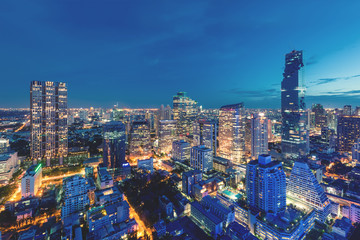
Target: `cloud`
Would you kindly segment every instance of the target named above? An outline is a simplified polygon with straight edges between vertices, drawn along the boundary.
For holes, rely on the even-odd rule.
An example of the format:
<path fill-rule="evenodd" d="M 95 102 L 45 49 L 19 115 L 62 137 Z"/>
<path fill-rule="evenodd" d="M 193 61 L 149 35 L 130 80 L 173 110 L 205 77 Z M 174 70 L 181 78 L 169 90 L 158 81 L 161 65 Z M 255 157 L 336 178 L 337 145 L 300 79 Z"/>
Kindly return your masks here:
<path fill-rule="evenodd" d="M 279 97 L 280 95 L 280 90 L 278 89 L 273 88 L 260 90 L 243 90 L 238 88 L 234 88 L 234 89 L 227 90 L 224 92 L 238 95 L 240 95 L 244 97 L 251 98 L 257 98 L 274 97 Z"/>
<path fill-rule="evenodd" d="M 316 86 L 325 84 L 338 81 L 339 80 L 349 80 L 351 79 L 360 77 L 360 74 L 358 74 L 356 75 L 344 77 L 325 78 L 321 78 L 315 81 L 310 82 L 310 83 L 314 84 L 310 86 Z"/>

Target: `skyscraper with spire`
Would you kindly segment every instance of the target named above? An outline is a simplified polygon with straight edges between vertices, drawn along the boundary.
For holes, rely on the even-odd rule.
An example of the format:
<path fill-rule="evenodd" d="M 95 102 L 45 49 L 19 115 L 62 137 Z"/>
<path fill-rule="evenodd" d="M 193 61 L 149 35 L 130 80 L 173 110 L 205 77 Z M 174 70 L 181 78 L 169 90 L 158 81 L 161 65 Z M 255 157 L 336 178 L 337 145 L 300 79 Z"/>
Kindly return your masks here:
<path fill-rule="evenodd" d="M 303 78 L 303 55 L 302 51 L 297 51 L 295 50 L 285 55 L 285 68 L 281 85 L 281 103 L 282 125 L 282 139 L 281 146 L 282 152 L 286 157 L 290 156 L 294 157 L 307 155 L 309 151 L 308 120 L 305 106 L 305 88 Z"/>

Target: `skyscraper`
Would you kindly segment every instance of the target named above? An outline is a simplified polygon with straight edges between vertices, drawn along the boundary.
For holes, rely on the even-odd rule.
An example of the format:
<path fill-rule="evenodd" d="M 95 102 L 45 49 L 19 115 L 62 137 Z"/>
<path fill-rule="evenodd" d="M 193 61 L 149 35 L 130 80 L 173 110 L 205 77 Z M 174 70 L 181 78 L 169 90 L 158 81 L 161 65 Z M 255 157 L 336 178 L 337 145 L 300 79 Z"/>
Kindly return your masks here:
<path fill-rule="evenodd" d="M 351 105 L 345 105 L 343 111 L 343 115 L 347 116 L 351 116 L 352 114 L 352 112 Z"/>
<path fill-rule="evenodd" d="M 197 170 L 199 170 L 203 172 L 207 172 L 213 169 L 213 157 L 211 149 L 207 148 L 203 145 L 199 145 L 201 146 L 195 146 L 191 149 L 190 160 L 190 166 Z"/>
<path fill-rule="evenodd" d="M 175 120 L 160 120 L 159 123 L 159 146 L 160 152 L 167 154 L 171 153 L 173 141 L 175 141 L 177 137 L 176 130 L 176 125 L 177 121 Z"/>
<path fill-rule="evenodd" d="M 191 147 L 189 143 L 183 140 L 177 140 L 179 141 L 174 141 L 172 145 L 172 159 L 183 162 L 185 161 L 189 161 L 190 159 L 190 155 Z"/>
<path fill-rule="evenodd" d="M 314 114 L 313 124 L 316 128 L 320 128 L 328 126 L 327 125 L 327 119 L 326 112 L 321 104 L 314 104 L 312 107 L 312 111 Z"/>
<path fill-rule="evenodd" d="M 250 206 L 257 207 L 263 211 L 276 214 L 280 212 L 284 212 L 286 209 L 286 177 L 284 172 L 282 168 L 282 163 L 278 161 L 272 161 L 270 155 L 264 155 L 259 156 L 258 160 L 254 160 L 250 162 L 247 166 L 246 171 L 246 187 L 247 201 Z"/>
<path fill-rule="evenodd" d="M 69 216 L 74 213 L 81 211 L 84 211 L 87 205 L 89 205 L 89 200 L 87 192 L 87 183 L 85 178 L 81 177 L 81 175 L 74 175 L 63 179 L 64 204 L 63 205 L 61 211 L 62 209 L 62 217 L 63 219 Z"/>
<path fill-rule="evenodd" d="M 219 156 L 230 160 L 234 163 L 239 163 L 243 157 L 245 152 L 245 124 L 244 103 L 237 103 L 239 104 L 227 105 L 220 108 L 219 117 L 219 134 L 218 138 L 219 146 L 218 150 Z"/>
<path fill-rule="evenodd" d="M 330 202 L 315 176 L 312 172 L 307 163 L 301 161 L 297 161 L 294 165 L 289 179 L 287 189 L 287 193 L 288 197 L 295 201 L 299 201 L 310 207 L 314 208 L 316 211 L 316 218 L 320 221 L 324 221 L 328 215 L 330 211 Z"/>
<path fill-rule="evenodd" d="M 134 160 L 135 159 L 147 159 L 152 156 L 152 148 L 150 135 L 150 131 L 148 121 L 144 120 L 140 120 L 142 121 L 133 121 L 132 123 L 130 132 L 129 137 L 129 155 L 130 159 Z"/>
<path fill-rule="evenodd" d="M 200 119 L 194 123 L 193 141 L 196 146 L 200 145 L 204 145 L 207 148 L 211 149 L 213 153 L 214 156 L 216 156 L 217 146 L 217 133 L 218 129 L 217 125 L 215 121 L 203 119 Z"/>
<path fill-rule="evenodd" d="M 303 56 L 302 51 L 295 51 L 295 50 L 290 53 L 286 54 L 285 63 L 285 68 L 281 85 L 281 103 L 282 125 L 282 140 L 281 144 L 282 152 L 285 156 L 300 156 L 308 154 L 309 150 L 308 122 L 304 99 L 305 95 L 305 88 L 303 80 Z"/>
<path fill-rule="evenodd" d="M 122 122 L 118 121 L 113 121 L 103 125 L 103 162 L 106 167 L 110 169 L 121 168 L 123 163 L 126 163 L 125 157 L 126 157 L 125 153 L 126 147 L 126 139 L 125 126 Z"/>
<path fill-rule="evenodd" d="M 257 158 L 260 155 L 264 154 L 268 154 L 268 119 L 263 115 L 265 114 L 261 113 L 257 116 L 252 115 L 251 122 L 251 155 L 253 159 Z"/>
<path fill-rule="evenodd" d="M 66 84 L 61 82 L 39 81 L 32 81 L 30 87 L 30 112 L 31 134 L 31 148 L 30 146 L 31 158 L 34 160 L 47 159 L 47 165 L 50 166 L 50 160 L 54 158 L 60 158 L 60 164 L 62 164 L 62 158 L 68 154 L 68 137 L 67 114 L 67 88 Z"/>
<path fill-rule="evenodd" d="M 360 116 L 344 116 L 346 115 L 339 117 L 338 121 L 337 132 L 338 137 L 337 138 L 337 147 L 338 151 L 351 151 L 351 149 L 357 139 L 360 138 Z"/>
<path fill-rule="evenodd" d="M 191 98 L 187 96 L 186 92 L 178 92 L 177 95 L 173 96 L 173 116 L 174 120 L 178 120 L 177 122 L 178 128 L 177 126 L 179 138 L 184 138 L 187 136 L 192 135 L 193 127 L 193 123 L 197 114 L 198 110 L 198 106 L 196 101 L 192 100 Z"/>

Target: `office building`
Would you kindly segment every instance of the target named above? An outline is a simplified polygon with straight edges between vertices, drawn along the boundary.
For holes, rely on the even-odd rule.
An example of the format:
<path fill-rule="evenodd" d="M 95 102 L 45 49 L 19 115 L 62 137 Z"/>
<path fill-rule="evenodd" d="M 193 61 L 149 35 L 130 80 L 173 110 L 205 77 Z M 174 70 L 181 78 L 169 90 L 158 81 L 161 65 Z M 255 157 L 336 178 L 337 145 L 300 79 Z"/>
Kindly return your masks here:
<path fill-rule="evenodd" d="M 66 218 L 74 213 L 80 212 L 85 210 L 86 206 L 89 205 L 89 200 L 87 192 L 87 188 L 86 179 L 82 177 L 80 176 L 82 175 L 73 175 L 75 176 L 68 177 L 63 179 L 63 201 L 64 203 L 62 207 L 62 219 Z"/>
<path fill-rule="evenodd" d="M 314 127 L 320 129 L 327 126 L 327 117 L 326 112 L 322 105 L 320 104 L 313 104 L 312 109 L 313 116 L 313 120 L 312 122 Z"/>
<path fill-rule="evenodd" d="M 103 164 L 109 169 L 121 168 L 123 163 L 127 163 L 125 159 L 126 155 L 125 156 L 126 146 L 126 131 L 125 126 L 122 122 L 118 121 L 113 121 L 103 125 Z"/>
<path fill-rule="evenodd" d="M 268 119 L 263 115 L 265 114 L 261 113 L 257 116 L 252 114 L 251 121 L 251 155 L 253 159 L 255 159 L 260 155 L 264 154 L 268 154 Z"/>
<path fill-rule="evenodd" d="M 220 157 L 225 158 L 230 160 L 234 163 L 240 163 L 244 156 L 245 152 L 245 121 L 244 104 L 240 102 L 239 104 L 227 105 L 220 108 L 219 115 L 219 132 L 218 141 L 219 145 L 218 152 Z"/>
<path fill-rule="evenodd" d="M 36 196 L 40 187 L 41 187 L 42 175 L 42 165 L 40 164 L 36 164 L 38 165 L 33 165 L 27 169 L 26 173 L 25 174 L 22 178 L 21 185 L 21 194 L 24 198 L 32 196 Z"/>
<path fill-rule="evenodd" d="M 192 194 L 192 189 L 193 185 L 197 184 L 198 182 L 202 181 L 202 172 L 198 170 L 191 170 L 193 171 L 183 172 L 182 177 L 182 191 L 189 196 L 193 195 Z"/>
<path fill-rule="evenodd" d="M 356 140 L 357 141 L 360 137 L 360 116 L 342 116 L 338 118 L 337 133 L 337 150 L 339 151 L 343 151 L 350 152 Z"/>
<path fill-rule="evenodd" d="M 0 184 L 8 184 L 13 175 L 14 172 L 18 169 L 19 165 L 19 161 L 17 152 L 10 152 L 6 151 L 6 153 L 0 153 Z"/>
<path fill-rule="evenodd" d="M 200 201 L 201 205 L 205 206 L 211 212 L 218 217 L 223 221 L 223 225 L 224 227 L 228 227 L 231 223 L 235 221 L 235 214 L 234 209 L 232 209 L 223 204 L 216 198 L 214 198 L 210 196 L 206 196 Z"/>
<path fill-rule="evenodd" d="M 172 145 L 172 159 L 183 162 L 186 161 L 190 161 L 190 152 L 191 148 L 190 143 L 187 142 L 183 140 L 177 140 L 179 141 L 174 141 Z"/>
<path fill-rule="evenodd" d="M 285 63 L 285 68 L 281 85 L 281 107 L 282 123 L 281 146 L 282 152 L 285 157 L 290 157 L 303 156 L 308 154 L 309 150 L 308 116 L 305 106 L 305 86 L 303 78 L 303 56 L 302 51 L 295 51 L 295 50 L 290 53 L 286 54 Z"/>
<path fill-rule="evenodd" d="M 173 141 L 175 141 L 177 137 L 176 130 L 176 125 L 177 121 L 175 120 L 159 120 L 159 135 L 158 133 L 159 139 L 159 148 L 161 153 L 169 154 L 171 152 L 172 148 Z"/>
<path fill-rule="evenodd" d="M 282 163 L 278 161 L 272 161 L 271 156 L 263 154 L 259 156 L 258 160 L 254 160 L 248 163 L 246 170 L 246 185 L 247 203 L 251 206 L 256 207 L 268 213 L 276 214 L 282 212 L 286 211 L 286 177 L 282 167 Z"/>
<path fill-rule="evenodd" d="M 212 212 L 208 210 L 208 208 L 202 205 L 199 202 L 195 201 L 191 203 L 190 202 L 191 210 L 191 219 L 200 227 L 210 234 L 215 238 L 222 233 L 223 229 L 223 221 Z"/>
<path fill-rule="evenodd" d="M 352 160 L 358 160 L 356 161 L 360 162 L 360 137 L 354 144 L 352 148 Z"/>
<path fill-rule="evenodd" d="M 352 114 L 351 105 L 345 105 L 343 109 L 343 115 L 346 116 L 351 116 Z"/>
<path fill-rule="evenodd" d="M 141 121 L 133 121 L 131 127 L 131 128 L 129 136 L 129 156 L 131 160 L 134 160 L 140 158 L 148 158 L 152 156 L 152 147 L 151 142 L 149 125 L 148 121 L 144 120 L 139 120 Z"/>
<path fill-rule="evenodd" d="M 195 120 L 196 116 L 198 112 L 198 103 L 189 97 L 187 96 L 186 92 L 178 92 L 177 95 L 173 96 L 173 119 L 178 121 L 177 122 L 177 126 L 178 136 L 182 139 L 183 139 L 193 134 L 193 124 Z"/>
<path fill-rule="evenodd" d="M 153 172 L 153 158 L 148 159 L 140 160 L 138 158 L 137 163 L 137 167 L 138 169 L 142 169 L 148 171 Z"/>
<path fill-rule="evenodd" d="M 5 153 L 9 151 L 10 149 L 9 139 L 1 138 L 0 139 L 0 154 L 3 153 Z"/>
<path fill-rule="evenodd" d="M 207 148 L 203 145 L 199 145 L 201 146 L 196 146 L 191 148 L 190 161 L 190 166 L 195 169 L 203 172 L 207 172 L 213 169 L 213 157 L 212 150 L 208 148 Z"/>
<path fill-rule="evenodd" d="M 358 106 L 356 106 L 354 113 L 355 116 L 360 116 L 360 107 Z"/>
<path fill-rule="evenodd" d="M 194 123 L 193 141 L 195 146 L 203 145 L 207 148 L 211 149 L 213 153 L 214 156 L 216 156 L 217 148 L 217 138 L 218 132 L 217 134 L 218 128 L 216 122 L 212 120 L 200 119 Z"/>
<path fill-rule="evenodd" d="M 168 104 L 165 109 L 164 106 L 165 105 L 161 105 L 160 109 L 158 111 L 158 120 L 171 120 L 172 118 L 172 110 L 170 106 Z"/>
<path fill-rule="evenodd" d="M 288 181 L 287 192 L 287 196 L 293 200 L 300 202 L 316 210 L 316 218 L 320 221 L 324 222 L 330 212 L 330 202 L 325 193 L 323 189 L 320 185 L 315 176 L 309 167 L 307 163 L 301 161 L 297 161 L 294 165 L 290 176 Z"/>
<path fill-rule="evenodd" d="M 30 114 L 31 136 L 30 149 L 31 157 L 34 161 L 43 159 L 47 159 L 47 166 L 50 166 L 50 159 L 59 158 L 61 165 L 63 157 L 67 156 L 68 150 L 68 137 L 67 114 L 67 88 L 66 84 L 61 82 L 39 81 L 32 81 L 30 87 Z"/>

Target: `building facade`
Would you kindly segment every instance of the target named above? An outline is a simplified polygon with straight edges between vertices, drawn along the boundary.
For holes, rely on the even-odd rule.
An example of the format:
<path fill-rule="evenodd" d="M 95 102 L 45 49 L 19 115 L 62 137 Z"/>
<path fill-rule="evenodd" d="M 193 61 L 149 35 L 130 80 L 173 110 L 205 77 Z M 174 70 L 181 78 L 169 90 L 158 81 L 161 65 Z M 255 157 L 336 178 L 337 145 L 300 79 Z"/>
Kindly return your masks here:
<path fill-rule="evenodd" d="M 337 150 L 340 151 L 344 151 L 349 152 L 354 144 L 356 140 L 360 139 L 360 116 L 342 116 L 338 118 L 337 133 Z"/>
<path fill-rule="evenodd" d="M 21 193 L 22 197 L 26 198 L 27 197 L 36 196 L 41 185 L 42 177 L 42 167 L 41 163 L 36 165 L 32 165 L 26 172 L 22 179 L 21 184 Z"/>
<path fill-rule="evenodd" d="M 251 155 L 253 159 L 257 158 L 260 155 L 264 154 L 268 154 L 268 119 L 263 115 L 265 114 L 259 114 L 258 116 L 254 116 L 254 114 L 251 118 Z"/>
<path fill-rule="evenodd" d="M 174 141 L 172 145 L 172 158 L 177 161 L 182 161 L 180 162 L 189 161 L 190 159 L 190 152 L 191 148 L 190 143 L 187 142 L 183 140 L 177 140 L 179 141 Z"/>
<path fill-rule="evenodd" d="M 130 159 L 134 160 L 138 158 L 148 158 L 152 156 L 152 148 L 150 134 L 150 130 L 149 126 L 148 121 L 144 120 L 140 121 L 133 121 L 131 127 L 129 139 L 129 155 Z"/>
<path fill-rule="evenodd" d="M 176 129 L 176 125 L 177 121 L 175 120 L 159 120 L 159 148 L 161 153 L 169 154 L 171 152 L 172 148 L 173 140 L 174 142 L 177 138 Z"/>
<path fill-rule="evenodd" d="M 212 150 L 208 148 L 207 148 L 203 145 L 199 145 L 201 146 L 196 146 L 191 149 L 190 160 L 190 166 L 195 169 L 203 172 L 207 172 L 213 169 L 213 159 Z"/>
<path fill-rule="evenodd" d="M 244 104 L 240 102 L 239 104 L 227 105 L 220 108 L 219 115 L 219 133 L 218 140 L 219 146 L 218 150 L 219 156 L 230 160 L 234 163 L 240 163 L 244 156 L 245 152 L 245 121 Z"/>
<path fill-rule="evenodd" d="M 103 163 L 106 167 L 110 169 L 121 168 L 123 163 L 126 163 L 126 133 L 125 125 L 119 121 L 113 121 L 103 125 Z"/>
<path fill-rule="evenodd" d="M 282 124 L 281 145 L 282 153 L 286 156 L 300 156 L 307 155 L 309 151 L 308 115 L 306 111 L 304 98 L 305 96 L 305 87 L 303 79 L 303 55 L 302 51 L 295 51 L 295 50 L 290 53 L 286 54 L 285 61 L 285 69 L 283 75 L 283 79 L 281 83 L 281 104 Z"/>
<path fill-rule="evenodd" d="M 217 148 L 217 138 L 218 132 L 217 134 L 218 128 L 216 122 L 212 120 L 200 119 L 194 123 L 193 141 L 195 146 L 203 145 L 207 148 L 211 149 L 213 153 L 214 156 L 216 156 Z"/>
<path fill-rule="evenodd" d="M 63 195 L 64 193 L 63 199 L 64 203 L 62 207 L 62 217 L 63 219 L 69 216 L 74 213 L 81 212 L 79 211 L 84 211 L 87 205 L 89 205 L 89 200 L 87 192 L 87 188 L 86 179 L 82 177 L 80 176 L 82 175 L 73 175 L 75 176 L 68 177 L 63 179 Z"/>
<path fill-rule="evenodd" d="M 68 136 L 67 113 L 67 88 L 66 84 L 61 82 L 39 81 L 32 81 L 30 87 L 30 114 L 31 136 L 31 145 L 30 149 L 31 157 L 34 160 L 47 159 L 47 165 L 50 166 L 50 159 L 59 158 L 61 165 L 62 163 L 62 158 L 68 155 Z"/>

